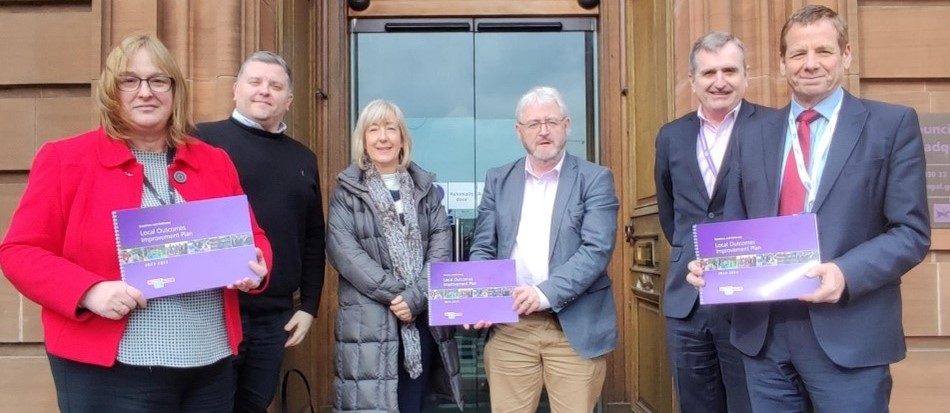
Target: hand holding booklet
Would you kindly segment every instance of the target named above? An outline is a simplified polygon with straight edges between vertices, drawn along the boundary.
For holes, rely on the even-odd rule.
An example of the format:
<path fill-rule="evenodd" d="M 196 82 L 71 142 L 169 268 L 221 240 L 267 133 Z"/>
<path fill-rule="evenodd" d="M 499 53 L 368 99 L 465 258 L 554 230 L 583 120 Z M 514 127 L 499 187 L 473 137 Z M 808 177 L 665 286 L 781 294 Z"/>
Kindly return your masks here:
<path fill-rule="evenodd" d="M 141 291 L 147 299 L 189 292 L 223 287 L 245 277 L 259 277 L 248 266 L 249 261 L 257 260 L 246 195 L 240 195 L 146 208 L 138 208 L 114 211 L 113 215 L 120 272 L 125 282 Z"/>
<path fill-rule="evenodd" d="M 473 324 L 481 321 L 487 321 L 495 323 L 509 323 L 518 321 L 518 315 L 512 308 L 513 303 L 512 292 L 517 283 L 514 260 L 494 260 L 459 262 L 434 262 L 429 265 L 429 322 L 431 326 Z"/>
<path fill-rule="evenodd" d="M 694 225 L 693 230 L 697 258 L 703 262 L 705 286 L 700 289 L 700 304 L 732 303 L 794 299 L 814 291 L 820 284 L 819 278 L 808 278 L 804 275 L 808 269 L 820 263 L 820 255 L 815 214 L 794 215 Z"/>

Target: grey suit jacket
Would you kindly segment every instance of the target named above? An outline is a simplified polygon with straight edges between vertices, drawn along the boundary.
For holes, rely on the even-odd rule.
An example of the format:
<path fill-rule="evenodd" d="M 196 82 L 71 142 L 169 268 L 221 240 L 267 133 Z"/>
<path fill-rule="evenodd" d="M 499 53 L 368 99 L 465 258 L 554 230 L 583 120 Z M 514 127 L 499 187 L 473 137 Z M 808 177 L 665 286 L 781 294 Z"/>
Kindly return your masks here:
<path fill-rule="evenodd" d="M 835 262 L 846 279 L 845 297 L 837 304 L 808 304 L 815 335 L 824 352 L 837 365 L 852 368 L 889 364 L 904 358 L 905 348 L 901 312 L 900 278 L 923 259 L 930 247 L 930 226 L 925 184 L 925 157 L 918 117 L 912 108 L 855 98 L 846 91 L 813 208 L 817 219 L 822 262 Z M 785 107 L 766 129 L 773 131 L 759 139 L 741 139 L 735 152 L 740 206 L 727 208 L 753 218 L 777 215 L 783 152 L 789 108 Z M 744 304 L 734 307 L 732 341 L 744 353 L 754 356 L 762 349 L 769 323 L 768 304 Z"/>
<path fill-rule="evenodd" d="M 731 195 L 724 184 L 732 172 L 731 164 L 731 154 L 739 138 L 760 139 L 764 132 L 762 119 L 775 114 L 775 110 L 743 101 L 735 122 L 727 150 L 718 172 L 717 182 L 711 198 L 707 193 L 697 158 L 697 139 L 700 129 L 700 120 L 696 112 L 692 112 L 663 126 L 660 130 L 656 139 L 655 181 L 660 222 L 664 233 L 671 246 L 671 254 L 663 299 L 663 312 L 665 316 L 680 319 L 688 317 L 698 303 L 698 291 L 686 282 L 687 264 L 696 258 L 692 232 L 693 224 L 722 221 L 725 215 L 723 211 L 726 197 Z"/>
<path fill-rule="evenodd" d="M 615 244 L 619 203 L 615 195 L 612 173 L 607 169 L 566 153 L 559 179 L 552 219 L 549 266 L 549 279 L 537 285 L 549 300 L 568 341 L 579 355 L 588 359 L 607 354 L 617 345 L 617 319 L 610 279 L 606 272 Z M 514 162 L 488 171 L 478 214 L 470 255 L 470 260 L 507 259 L 511 256 L 520 222 L 525 182 L 525 157 Z"/>

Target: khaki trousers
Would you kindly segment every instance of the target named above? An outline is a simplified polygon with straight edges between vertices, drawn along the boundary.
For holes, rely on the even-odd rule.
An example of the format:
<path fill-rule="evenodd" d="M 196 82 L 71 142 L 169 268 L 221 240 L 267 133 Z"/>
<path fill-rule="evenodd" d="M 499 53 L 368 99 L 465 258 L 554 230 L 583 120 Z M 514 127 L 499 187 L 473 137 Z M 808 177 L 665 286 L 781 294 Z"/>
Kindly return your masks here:
<path fill-rule="evenodd" d="M 590 360 L 580 357 L 569 344 L 555 316 L 547 311 L 520 317 L 519 323 L 494 326 L 490 338 L 485 345 L 484 362 L 489 385 L 491 406 L 493 413 L 536 412 L 543 387 L 547 389 L 548 397 L 552 413 L 588 413 L 592 412 L 601 393 L 606 373 L 606 356 L 601 356 Z"/>

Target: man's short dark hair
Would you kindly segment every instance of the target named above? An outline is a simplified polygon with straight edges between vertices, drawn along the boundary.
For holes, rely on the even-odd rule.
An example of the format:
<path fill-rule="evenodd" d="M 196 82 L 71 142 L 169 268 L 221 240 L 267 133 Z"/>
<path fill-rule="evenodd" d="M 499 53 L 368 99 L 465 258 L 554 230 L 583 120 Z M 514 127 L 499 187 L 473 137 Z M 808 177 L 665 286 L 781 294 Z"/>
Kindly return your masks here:
<path fill-rule="evenodd" d="M 791 15 L 785 24 L 782 30 L 780 40 L 780 54 L 783 58 L 787 50 L 787 34 L 791 27 L 796 24 L 807 26 L 818 22 L 823 19 L 829 19 L 835 28 L 838 34 L 838 44 L 841 51 L 845 49 L 849 43 L 847 23 L 840 16 L 837 12 L 827 7 L 819 5 L 808 5 L 803 7 Z"/>
<path fill-rule="evenodd" d="M 739 49 L 742 55 L 742 67 L 743 71 L 747 67 L 746 60 L 746 50 L 742 41 L 730 33 L 722 32 L 711 32 L 696 40 L 693 45 L 689 58 L 689 73 L 694 75 L 697 68 L 696 57 L 700 50 L 711 52 L 716 52 L 729 43 L 735 44 Z"/>
<path fill-rule="evenodd" d="M 259 62 L 278 65 L 283 68 L 288 77 L 288 89 L 292 95 L 293 88 L 293 84 L 291 68 L 285 60 L 278 54 L 268 51 L 258 51 L 253 53 L 250 57 L 245 60 L 242 64 L 237 77 L 240 78 L 249 62 Z"/>

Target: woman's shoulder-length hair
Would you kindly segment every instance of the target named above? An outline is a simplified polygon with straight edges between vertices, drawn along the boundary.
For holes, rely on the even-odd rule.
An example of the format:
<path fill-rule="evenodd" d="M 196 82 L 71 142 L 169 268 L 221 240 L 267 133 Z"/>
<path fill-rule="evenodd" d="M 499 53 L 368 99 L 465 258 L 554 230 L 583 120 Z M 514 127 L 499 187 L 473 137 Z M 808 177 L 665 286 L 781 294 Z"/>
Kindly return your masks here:
<path fill-rule="evenodd" d="M 411 162 L 412 140 L 402 110 L 396 105 L 388 100 L 378 99 L 370 102 L 364 107 L 359 116 L 351 138 L 351 161 L 362 170 L 368 169 L 371 162 L 365 147 L 365 132 L 371 125 L 382 125 L 388 122 L 395 122 L 401 134 L 403 145 L 399 158 L 397 169 L 407 169 Z"/>
<path fill-rule="evenodd" d="M 100 114 L 100 123 L 110 137 L 121 139 L 128 139 L 133 129 L 132 125 L 122 103 L 118 86 L 118 78 L 125 73 L 134 55 L 140 50 L 145 50 L 150 56 L 154 65 L 172 79 L 173 108 L 167 127 L 168 131 L 169 145 L 176 146 L 184 142 L 193 129 L 189 114 L 189 91 L 182 72 L 173 56 L 160 40 L 150 34 L 136 34 L 125 38 L 107 56 L 99 81 L 97 92 L 97 104 Z"/>

